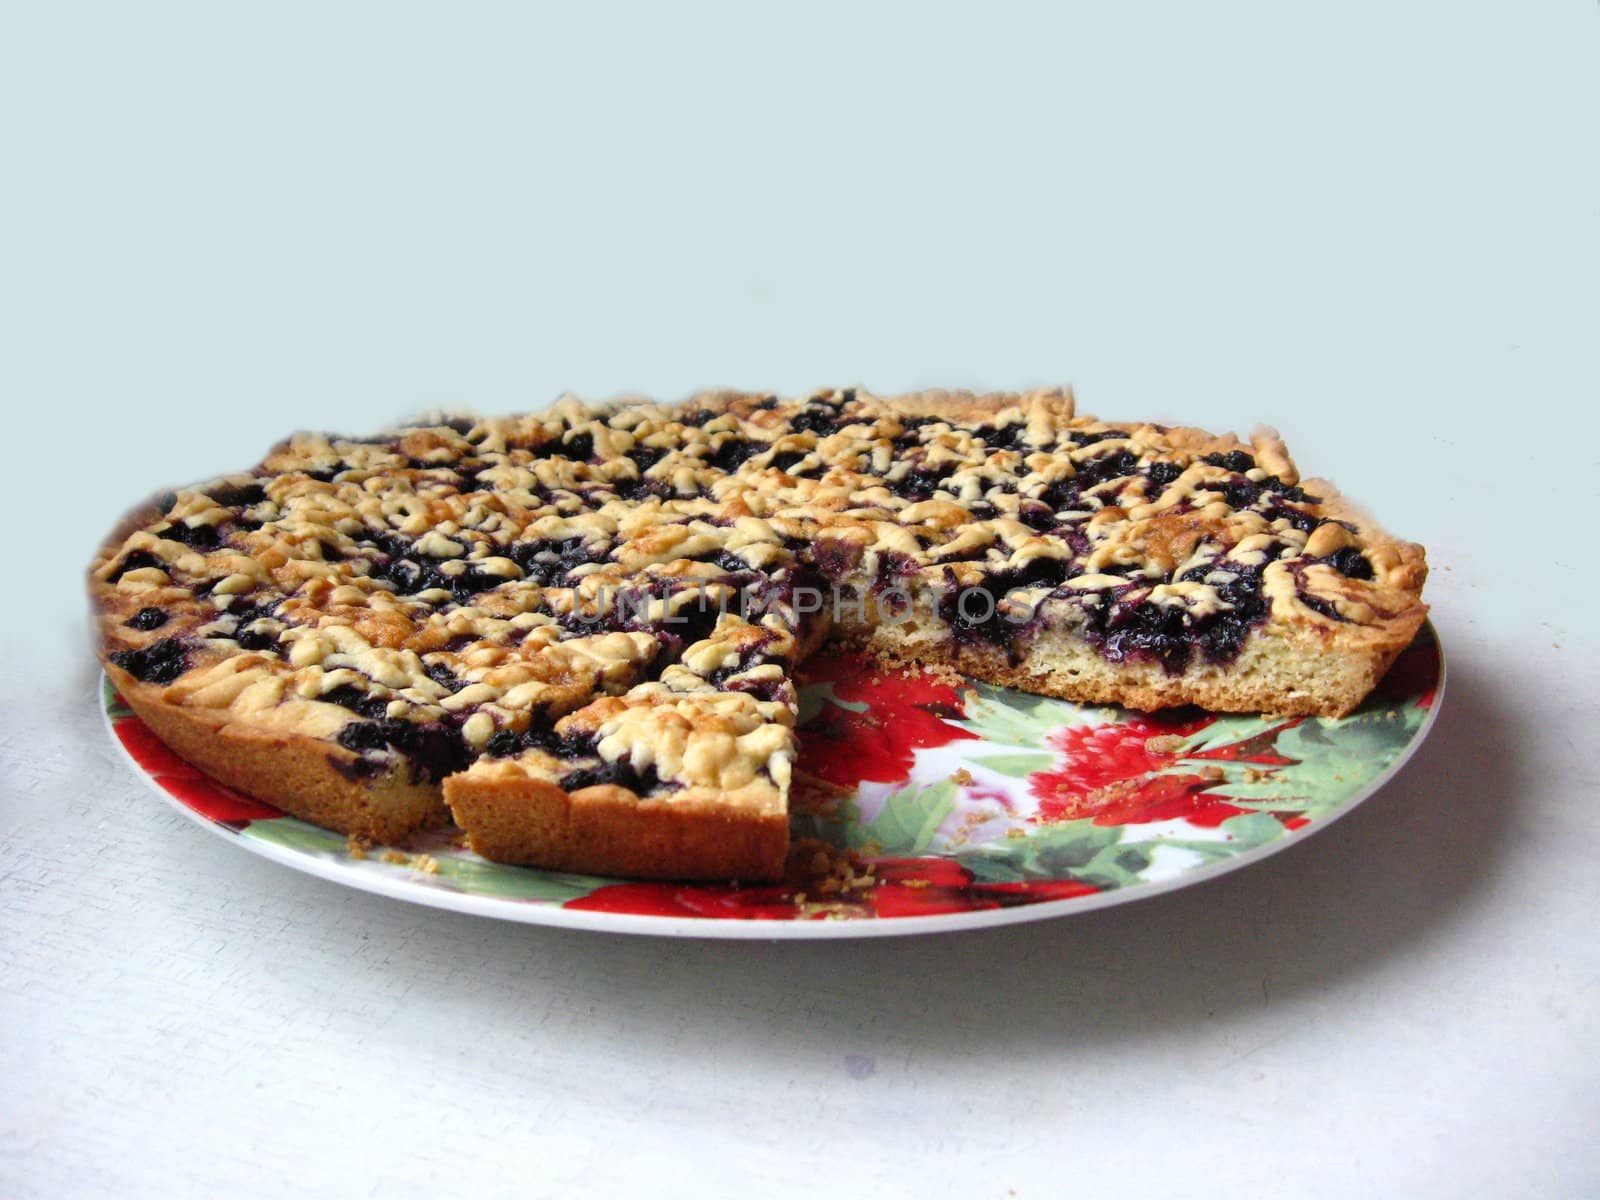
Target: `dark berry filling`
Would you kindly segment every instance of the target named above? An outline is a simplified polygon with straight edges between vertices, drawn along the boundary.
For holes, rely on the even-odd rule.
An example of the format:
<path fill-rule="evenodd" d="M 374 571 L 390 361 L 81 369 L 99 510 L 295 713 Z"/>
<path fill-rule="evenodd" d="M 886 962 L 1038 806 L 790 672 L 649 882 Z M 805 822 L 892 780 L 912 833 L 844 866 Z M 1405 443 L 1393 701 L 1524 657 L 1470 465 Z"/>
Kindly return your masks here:
<path fill-rule="evenodd" d="M 1326 560 L 1336 571 L 1349 578 L 1359 580 L 1371 580 L 1375 577 L 1371 562 L 1355 547 L 1346 547 L 1336 552 Z"/>
<path fill-rule="evenodd" d="M 732 472 L 753 456 L 766 450 L 767 446 L 763 443 L 746 441 L 739 438 L 730 436 L 723 440 L 717 448 L 705 461 L 707 465 L 725 472 Z"/>
<path fill-rule="evenodd" d="M 1307 512 L 1284 505 L 1275 505 L 1267 510 L 1265 514 L 1270 521 L 1284 520 L 1293 528 L 1309 534 L 1322 522 L 1321 518 Z"/>
<path fill-rule="evenodd" d="M 789 426 L 792 430 L 816 433 L 819 438 L 831 435 L 841 427 L 842 405 L 854 400 L 854 390 L 845 392 L 838 403 L 826 397 L 815 397 L 808 401 L 806 407 L 790 419 Z"/>
<path fill-rule="evenodd" d="M 897 420 L 903 431 L 892 439 L 892 444 L 897 454 L 902 454 L 912 448 L 922 444 L 923 436 L 921 431 L 927 426 L 938 423 L 935 418 L 917 416 L 919 417 L 902 417 Z"/>
<path fill-rule="evenodd" d="M 980 426 L 973 430 L 974 435 L 981 438 L 989 451 L 1010 450 L 1024 450 L 1023 438 L 1026 433 L 1026 426 L 1019 421 L 1003 426 Z"/>
<path fill-rule="evenodd" d="M 1107 440 L 1125 439 L 1130 436 L 1129 431 L 1114 428 L 1097 432 L 1089 432 L 1075 431 L 1070 434 L 1070 440 L 1075 444 L 1081 446 L 1094 445 Z"/>
<path fill-rule="evenodd" d="M 386 717 L 389 700 L 369 693 L 352 685 L 345 684 L 324 693 L 317 698 L 323 702 L 334 704 L 355 712 L 362 716 L 373 719 Z"/>
<path fill-rule="evenodd" d="M 1188 663 L 1192 650 L 1183 608 L 1146 604 L 1127 606 L 1111 603 L 1106 606 L 1096 641 L 1102 655 L 1113 662 L 1129 659 L 1156 658 L 1168 673 L 1180 673 Z"/>
<path fill-rule="evenodd" d="M 260 503 L 267 497 L 264 487 L 259 484 L 244 484 L 242 485 L 217 485 L 206 489 L 206 494 L 220 506 L 227 508 L 239 508 L 250 507 Z"/>
<path fill-rule="evenodd" d="M 627 628 L 651 633 L 660 638 L 668 654 L 675 657 L 690 646 L 704 640 L 710 635 L 724 614 L 739 611 L 738 605 L 730 601 L 725 607 L 709 596 L 701 595 L 693 603 L 681 604 L 662 620 L 656 621 L 640 618 L 628 623 Z"/>
<path fill-rule="evenodd" d="M 1266 619 L 1271 604 L 1262 591 L 1261 572 L 1263 568 L 1238 568 L 1230 566 L 1229 570 L 1238 576 L 1234 581 L 1215 585 L 1218 597 L 1233 607 L 1201 621 L 1198 633 L 1200 648 L 1208 661 L 1220 664 L 1230 661 L 1237 656 L 1251 629 Z"/>
<path fill-rule="evenodd" d="M 878 576 L 872 581 L 874 590 L 882 590 L 897 586 L 899 579 L 918 573 L 919 567 L 917 560 L 908 554 L 896 551 L 880 551 L 878 555 Z"/>
<path fill-rule="evenodd" d="M 558 452 L 560 456 L 579 462 L 585 462 L 591 459 L 594 453 L 593 434 L 584 432 L 567 437 L 560 447 Z"/>
<path fill-rule="evenodd" d="M 1220 467 L 1231 472 L 1244 473 L 1255 468 L 1256 464 L 1253 456 L 1241 450 L 1230 451 L 1232 452 L 1211 454 L 1201 460 L 1207 464 Z"/>
<path fill-rule="evenodd" d="M 1128 477 L 1138 470 L 1138 459 L 1129 451 L 1124 449 L 1091 460 L 1078 466 L 1075 482 L 1080 493 L 1109 480 Z"/>
<path fill-rule="evenodd" d="M 1014 611 L 1002 609 L 1001 603 L 1006 593 L 988 586 L 957 587 L 952 576 L 947 574 L 947 590 L 938 598 L 937 609 L 940 617 L 950 628 L 958 644 L 980 642 L 995 646 L 1011 646 L 1026 624 L 1015 619 Z"/>
<path fill-rule="evenodd" d="M 1301 591 L 1298 595 L 1299 601 L 1308 608 L 1327 618 L 1343 623 L 1348 619 L 1341 613 L 1333 603 L 1319 597 Z"/>
<path fill-rule="evenodd" d="M 168 638 L 141 649 L 120 651 L 110 655 L 111 661 L 138 681 L 159 684 L 171 683 L 188 669 L 186 642 L 179 638 Z"/>
<path fill-rule="evenodd" d="M 951 471 L 950 466 L 936 467 L 916 466 L 891 487 L 896 495 L 908 500 L 919 501 L 931 498 L 935 492 L 942 489 Z"/>
<path fill-rule="evenodd" d="M 1158 493 L 1174 481 L 1182 474 L 1184 469 L 1179 463 L 1160 462 L 1152 465 L 1148 470 L 1147 474 L 1152 486 L 1152 494 Z"/>
<path fill-rule="evenodd" d="M 675 414 L 676 421 L 687 427 L 701 427 L 722 414 L 703 408 L 692 408 L 681 410 Z"/>
<path fill-rule="evenodd" d="M 219 545 L 221 540 L 219 533 L 213 525 L 205 524 L 190 526 L 180 521 L 153 532 L 157 537 L 167 540 L 176 541 L 191 548 L 204 551 L 212 549 Z"/>
<path fill-rule="evenodd" d="M 440 569 L 442 563 L 456 560 L 432 558 L 418 551 L 414 545 L 398 535 L 385 533 L 373 536 L 371 540 L 382 552 L 386 560 L 374 564 L 369 571 L 370 577 L 391 583 L 400 595 L 411 595 L 434 589 L 447 590 L 457 603 L 466 604 L 477 593 L 494 588 L 504 582 L 503 578 L 483 572 L 469 563 L 459 573 L 449 574 Z"/>
<path fill-rule="evenodd" d="M 570 793 L 584 788 L 604 784 L 609 784 L 630 790 L 640 796 L 647 795 L 658 788 L 661 783 L 652 764 L 638 771 L 626 758 L 613 763 L 602 762 L 597 766 L 576 769 L 564 775 L 559 783 L 562 789 Z"/>
<path fill-rule="evenodd" d="M 726 685 L 726 690 L 746 693 L 751 695 L 759 701 L 771 703 L 785 699 L 784 685 L 782 679 L 764 678 L 757 680 L 734 680 Z"/>
<path fill-rule="evenodd" d="M 1048 501 L 1024 500 L 1019 505 L 1018 518 L 1021 522 L 1037 532 L 1049 532 L 1058 526 L 1057 508 Z"/>
<path fill-rule="evenodd" d="M 444 687 L 452 693 L 460 691 L 468 684 L 455 675 L 448 667 L 441 663 L 430 663 L 424 665 L 425 672 L 430 679 Z"/>
<path fill-rule="evenodd" d="M 778 661 L 763 653 L 770 637 L 764 637 L 758 641 L 754 640 L 741 648 L 734 663 L 714 670 L 706 677 L 707 683 L 714 687 L 720 688 L 736 675 L 740 675 L 758 666 Z M 735 684 L 732 690 L 739 690 Z"/>
<path fill-rule="evenodd" d="M 386 719 L 351 722 L 340 731 L 336 741 L 347 749 L 358 752 L 382 751 L 390 747 L 407 755 L 421 778 L 430 782 L 438 782 L 448 775 L 464 769 L 472 758 L 457 726 L 443 723 L 414 724 L 402 719 Z"/>
<path fill-rule="evenodd" d="M 512 757 L 533 749 L 539 749 L 560 758 L 571 758 L 593 753 L 594 741 L 591 736 L 579 734 L 565 736 L 557 735 L 551 724 L 537 716 L 527 729 L 519 732 L 508 730 L 497 731 L 487 742 L 485 752 L 489 757 Z"/>
<path fill-rule="evenodd" d="M 519 543 L 509 548 L 507 555 L 520 566 L 529 581 L 542 586 L 556 586 L 564 582 L 568 573 L 575 568 L 598 560 L 580 537 L 558 540 L 541 540 Z"/>
<path fill-rule="evenodd" d="M 641 477 L 667 455 L 667 450 L 659 448 L 636 445 L 629 452 L 627 457 L 634 463 L 638 473 Z"/>
<path fill-rule="evenodd" d="M 339 744 L 350 750 L 359 751 L 384 750 L 390 746 L 403 747 L 412 740 L 415 727 L 408 722 L 396 718 L 351 722 L 341 730 L 337 738 Z M 328 700 L 334 693 L 327 693 L 322 699 Z"/>
<path fill-rule="evenodd" d="M 127 554 L 117 568 L 108 577 L 109 581 L 114 583 L 131 571 L 153 567 L 165 569 L 165 562 L 143 549 L 135 549 Z"/>
<path fill-rule="evenodd" d="M 168 614 L 160 608 L 152 607 L 146 607 L 141 609 L 124 624 L 128 627 L 142 631 L 151 631 L 158 628 L 167 623 L 169 619 Z"/>
<path fill-rule="evenodd" d="M 1213 585 L 1220 599 L 1233 607 L 1196 618 L 1182 607 L 1154 605 L 1147 602 L 1124 603 L 1119 592 L 1105 590 L 1092 601 L 1084 634 L 1111 660 L 1156 659 L 1168 673 L 1180 673 L 1189 663 L 1196 648 L 1209 663 L 1224 663 L 1236 657 L 1251 629 L 1266 618 L 1270 605 L 1261 588 L 1261 567 L 1241 567 L 1230 563 L 1227 569 L 1236 578 Z"/>
<path fill-rule="evenodd" d="M 830 583 L 838 583 L 857 567 L 863 555 L 863 547 L 855 541 L 837 538 L 827 538 L 817 543 L 813 556 L 815 567 Z"/>
<path fill-rule="evenodd" d="M 277 648 L 277 635 L 273 632 L 261 630 L 253 630 L 241 628 L 236 634 L 234 639 L 241 648 L 248 651 L 265 651 Z"/>

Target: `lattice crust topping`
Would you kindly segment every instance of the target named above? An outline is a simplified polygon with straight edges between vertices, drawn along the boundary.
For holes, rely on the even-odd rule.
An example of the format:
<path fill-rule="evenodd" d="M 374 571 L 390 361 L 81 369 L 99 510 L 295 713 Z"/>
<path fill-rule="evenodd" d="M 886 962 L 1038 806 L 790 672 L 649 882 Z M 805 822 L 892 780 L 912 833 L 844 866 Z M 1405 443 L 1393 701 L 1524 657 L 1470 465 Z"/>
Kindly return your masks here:
<path fill-rule="evenodd" d="M 850 630 L 918 605 L 956 643 L 1004 647 L 1017 663 L 1041 629 L 1071 629 L 1109 662 L 1153 662 L 1175 677 L 1201 663 L 1225 667 L 1262 630 L 1318 630 L 1354 645 L 1416 611 L 1425 568 L 1420 548 L 1391 539 L 1319 481 L 1302 481 L 1277 435 L 1260 431 L 1247 442 L 1190 429 L 1078 417 L 1064 391 L 985 397 L 928 393 L 885 400 L 847 389 L 796 400 L 714 393 L 678 406 L 561 402 L 542 414 L 505 418 L 442 418 L 367 439 L 301 433 L 273 449 L 257 469 L 165 495 L 105 547 L 92 573 L 107 659 L 137 681 L 163 686 L 168 703 L 230 714 L 259 728 L 332 740 L 346 772 L 406 770 L 427 781 L 466 769 L 521 773 L 573 792 L 602 784 L 668 800 L 679 789 L 785 788 L 794 753 L 792 669 L 829 621 Z"/>

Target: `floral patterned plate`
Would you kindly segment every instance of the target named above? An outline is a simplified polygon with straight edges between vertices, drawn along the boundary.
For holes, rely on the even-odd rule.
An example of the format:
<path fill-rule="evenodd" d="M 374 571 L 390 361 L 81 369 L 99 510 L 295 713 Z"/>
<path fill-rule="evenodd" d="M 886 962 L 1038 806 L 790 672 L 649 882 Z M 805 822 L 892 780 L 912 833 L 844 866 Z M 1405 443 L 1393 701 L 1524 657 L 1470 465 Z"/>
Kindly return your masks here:
<path fill-rule="evenodd" d="M 352 849 L 343 837 L 285 815 L 208 779 L 161 744 L 106 683 L 103 692 L 109 729 L 140 773 L 168 802 L 207 828 L 269 858 L 339 883 L 419 903 L 518 921 L 629 933 L 758 938 L 866 936 L 956 930 L 1074 913 L 1172 890 L 1263 858 L 1323 827 L 1373 793 L 1419 747 L 1437 712 L 1445 677 L 1440 649 L 1429 625 L 1360 710 L 1345 719 L 1279 719 L 1186 711 L 1156 716 L 1040 698 L 976 683 L 957 688 L 926 674 L 886 671 L 853 654 L 826 654 L 808 662 L 801 692 L 802 764 L 817 774 L 796 776 L 790 875 L 782 885 L 740 886 L 629 882 L 489 863 L 462 848 L 452 832 L 424 835 L 405 847 Z"/>

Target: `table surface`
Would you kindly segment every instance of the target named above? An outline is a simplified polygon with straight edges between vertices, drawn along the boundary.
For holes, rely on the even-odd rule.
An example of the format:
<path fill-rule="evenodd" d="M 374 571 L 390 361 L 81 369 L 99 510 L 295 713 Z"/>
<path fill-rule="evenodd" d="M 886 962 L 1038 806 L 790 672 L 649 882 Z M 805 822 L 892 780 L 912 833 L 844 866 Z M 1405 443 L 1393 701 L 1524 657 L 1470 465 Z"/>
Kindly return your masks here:
<path fill-rule="evenodd" d="M 0 81 L 32 114 L 11 145 L 14 246 L 0 291 L 0 391 L 25 409 L 4 482 L 14 534 L 0 625 L 0 1194 L 164 1196 L 361 1195 L 447 1186 L 452 1194 L 740 1194 L 755 1177 L 765 1194 L 1053 1196 L 1063 1194 L 1600 1196 L 1600 904 L 1594 512 L 1600 396 L 1594 6 L 1343 5 L 1316 12 L 1170 5 L 1159 21 L 1019 8 L 973 24 L 832 12 L 807 23 L 693 10 L 668 18 L 498 12 L 478 23 L 356 9 L 269 21 L 213 9 L 107 8 L 85 29 L 51 6 L 8 18 Z M 1204 885 L 1108 911 L 970 934 L 828 945 L 667 941 L 501 924 L 352 892 L 243 853 L 182 820 L 130 774 L 102 731 L 81 602 L 81 566 L 122 507 L 166 484 L 241 465 L 298 425 L 363 429 L 437 402 L 501 411 L 576 390 L 680 395 L 699 384 L 1013 385 L 1070 378 L 1090 410 L 1237 428 L 1272 419 L 1302 460 L 1430 548 L 1433 616 L 1451 660 L 1451 691 L 1433 736 L 1394 782 L 1346 819 L 1272 859 Z"/>

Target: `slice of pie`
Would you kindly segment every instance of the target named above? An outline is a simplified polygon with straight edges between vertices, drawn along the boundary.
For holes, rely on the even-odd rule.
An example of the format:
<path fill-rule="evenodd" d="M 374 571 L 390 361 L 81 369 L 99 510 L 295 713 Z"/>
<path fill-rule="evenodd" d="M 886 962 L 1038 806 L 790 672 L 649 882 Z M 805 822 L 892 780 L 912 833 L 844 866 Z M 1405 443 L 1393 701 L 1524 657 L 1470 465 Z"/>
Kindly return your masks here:
<path fill-rule="evenodd" d="M 787 796 L 795 753 L 794 666 L 829 637 L 851 641 L 888 663 L 918 663 L 1045 695 L 1148 709 L 1194 704 L 1217 710 L 1341 716 L 1359 704 L 1423 623 L 1424 550 L 1390 537 L 1322 480 L 1302 480 L 1277 435 L 1259 431 L 1249 441 L 1149 423 L 1106 423 L 1075 414 L 1070 394 L 873 396 L 847 389 L 796 400 L 719 392 L 676 405 L 562 403 L 518 418 L 446 418 L 363 439 L 301 434 L 276 447 L 254 471 L 171 492 L 130 515 L 97 554 L 90 583 L 107 673 L 156 735 L 218 779 L 317 824 L 381 842 L 454 819 L 480 853 L 499 861 L 628 876 L 756 880 L 780 875 L 787 845 Z"/>

